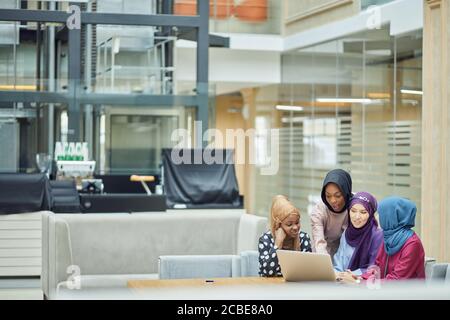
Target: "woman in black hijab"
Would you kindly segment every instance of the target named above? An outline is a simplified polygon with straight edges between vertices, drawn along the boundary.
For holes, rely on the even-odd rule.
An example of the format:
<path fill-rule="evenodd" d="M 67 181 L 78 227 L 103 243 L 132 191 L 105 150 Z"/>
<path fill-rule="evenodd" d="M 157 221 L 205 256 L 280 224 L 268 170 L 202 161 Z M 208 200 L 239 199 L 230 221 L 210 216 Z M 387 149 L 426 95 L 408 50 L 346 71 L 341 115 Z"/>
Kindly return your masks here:
<path fill-rule="evenodd" d="M 322 200 L 317 203 L 311 213 L 312 237 L 313 251 L 320 253 L 325 253 L 333 256 L 339 247 L 340 238 L 343 232 L 347 228 L 348 222 L 348 208 L 352 195 L 352 181 L 349 173 L 341 169 L 336 169 L 329 172 L 324 179 L 321 195 Z"/>

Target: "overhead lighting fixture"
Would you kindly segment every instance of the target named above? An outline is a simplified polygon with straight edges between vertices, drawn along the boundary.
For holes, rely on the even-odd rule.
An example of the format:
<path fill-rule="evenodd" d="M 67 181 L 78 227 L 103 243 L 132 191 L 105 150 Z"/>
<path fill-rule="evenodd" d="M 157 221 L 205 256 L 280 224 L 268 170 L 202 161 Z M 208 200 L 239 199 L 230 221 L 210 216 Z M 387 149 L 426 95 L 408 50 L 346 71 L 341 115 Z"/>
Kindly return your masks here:
<path fill-rule="evenodd" d="M 303 111 L 304 109 L 304 107 L 300 106 L 282 105 L 277 105 L 276 108 L 277 110 L 284 111 Z"/>
<path fill-rule="evenodd" d="M 389 99 L 391 98 L 391 94 L 390 93 L 376 92 L 371 92 L 367 94 L 368 98 L 373 99 Z"/>
<path fill-rule="evenodd" d="M 408 94 L 419 95 L 423 95 L 423 91 L 419 90 L 405 89 L 401 89 L 401 93 Z"/>
<path fill-rule="evenodd" d="M 36 85 L 0 85 L 0 90 L 17 90 L 30 91 L 34 91 L 37 89 Z"/>
<path fill-rule="evenodd" d="M 316 99 L 317 102 L 330 103 L 370 103 L 374 102 L 374 100 L 366 98 L 320 98 Z"/>

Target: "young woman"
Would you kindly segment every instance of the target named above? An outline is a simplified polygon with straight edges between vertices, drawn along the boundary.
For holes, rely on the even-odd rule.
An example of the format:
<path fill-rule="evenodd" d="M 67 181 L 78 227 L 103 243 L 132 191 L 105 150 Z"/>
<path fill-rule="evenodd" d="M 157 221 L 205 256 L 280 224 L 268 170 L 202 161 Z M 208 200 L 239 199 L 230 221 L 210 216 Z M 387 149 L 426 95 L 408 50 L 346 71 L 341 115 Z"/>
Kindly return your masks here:
<path fill-rule="evenodd" d="M 379 249 L 375 262 L 376 268 L 372 268 L 362 275 L 362 279 L 366 280 L 372 277 L 389 280 L 420 279 L 425 279 L 425 269 L 424 264 L 425 254 L 423 246 L 420 239 L 411 228 L 415 226 L 416 207 L 414 203 L 409 200 L 398 197 L 389 197 L 380 202 L 378 210 L 381 228 L 383 229 L 383 242 Z M 348 271 L 346 276 L 341 278 L 344 280 L 356 281 L 358 277 Z"/>
<path fill-rule="evenodd" d="M 364 192 L 357 192 L 350 202 L 349 208 L 350 221 L 347 228 L 344 232 L 341 238 L 339 248 L 333 258 L 333 264 L 336 272 L 344 272 L 348 270 L 352 271 L 356 275 L 360 275 L 364 273 L 368 267 L 374 264 L 378 250 L 382 242 L 383 234 L 375 218 L 375 213 L 377 209 L 377 201 L 370 193 Z"/>
<path fill-rule="evenodd" d="M 333 256 L 339 247 L 340 239 L 343 232 L 346 228 L 348 223 L 348 210 L 350 201 L 352 197 L 352 181 L 349 173 L 341 169 L 336 169 L 329 172 L 324 179 L 321 195 L 322 200 L 314 207 L 310 216 L 312 229 L 312 247 L 314 252 L 329 254 Z"/>
<path fill-rule="evenodd" d="M 282 276 L 276 251 L 277 249 L 290 250 L 297 250 L 305 252 L 311 252 L 311 242 L 308 234 L 304 232 L 300 231 L 300 211 L 284 196 L 278 195 L 273 198 L 271 210 L 271 217 L 270 230 L 264 233 L 259 240 L 259 272 L 261 276 Z"/>

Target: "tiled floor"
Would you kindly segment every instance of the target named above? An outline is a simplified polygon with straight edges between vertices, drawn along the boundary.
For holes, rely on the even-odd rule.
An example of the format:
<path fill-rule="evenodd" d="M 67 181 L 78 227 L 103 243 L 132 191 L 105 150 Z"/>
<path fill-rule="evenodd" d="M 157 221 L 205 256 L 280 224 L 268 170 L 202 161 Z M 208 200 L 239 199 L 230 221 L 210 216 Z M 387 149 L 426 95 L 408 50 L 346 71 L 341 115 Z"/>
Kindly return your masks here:
<path fill-rule="evenodd" d="M 43 297 L 41 287 L 40 278 L 0 278 L 0 300 L 41 300 Z"/>

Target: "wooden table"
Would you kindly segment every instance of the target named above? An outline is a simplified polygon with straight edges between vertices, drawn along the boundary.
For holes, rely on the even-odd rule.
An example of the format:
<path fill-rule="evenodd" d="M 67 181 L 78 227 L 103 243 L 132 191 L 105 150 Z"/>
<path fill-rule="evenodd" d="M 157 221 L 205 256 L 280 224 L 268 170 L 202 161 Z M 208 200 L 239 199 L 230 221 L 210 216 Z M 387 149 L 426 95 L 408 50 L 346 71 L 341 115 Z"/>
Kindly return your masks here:
<path fill-rule="evenodd" d="M 218 286 L 247 285 L 255 286 L 256 285 L 279 284 L 286 282 L 282 277 L 236 277 L 234 278 L 222 278 L 200 279 L 181 279 L 159 280 L 129 280 L 127 284 L 129 288 L 136 289 L 150 289 L 163 288 L 186 287 L 190 287 L 199 288 L 211 286 L 215 287 Z"/>
<path fill-rule="evenodd" d="M 155 280 L 129 280 L 127 284 L 133 299 L 164 300 L 290 300 L 332 300 L 337 299 L 341 300 L 376 299 L 450 299 L 450 286 L 439 284 L 433 286 L 422 281 L 411 281 L 407 282 L 397 281 L 382 284 L 380 290 L 372 290 L 363 285 L 349 285 L 333 282 L 285 282 L 282 277 L 271 278 L 261 277 L 238 277 L 232 278 L 190 279 Z"/>

